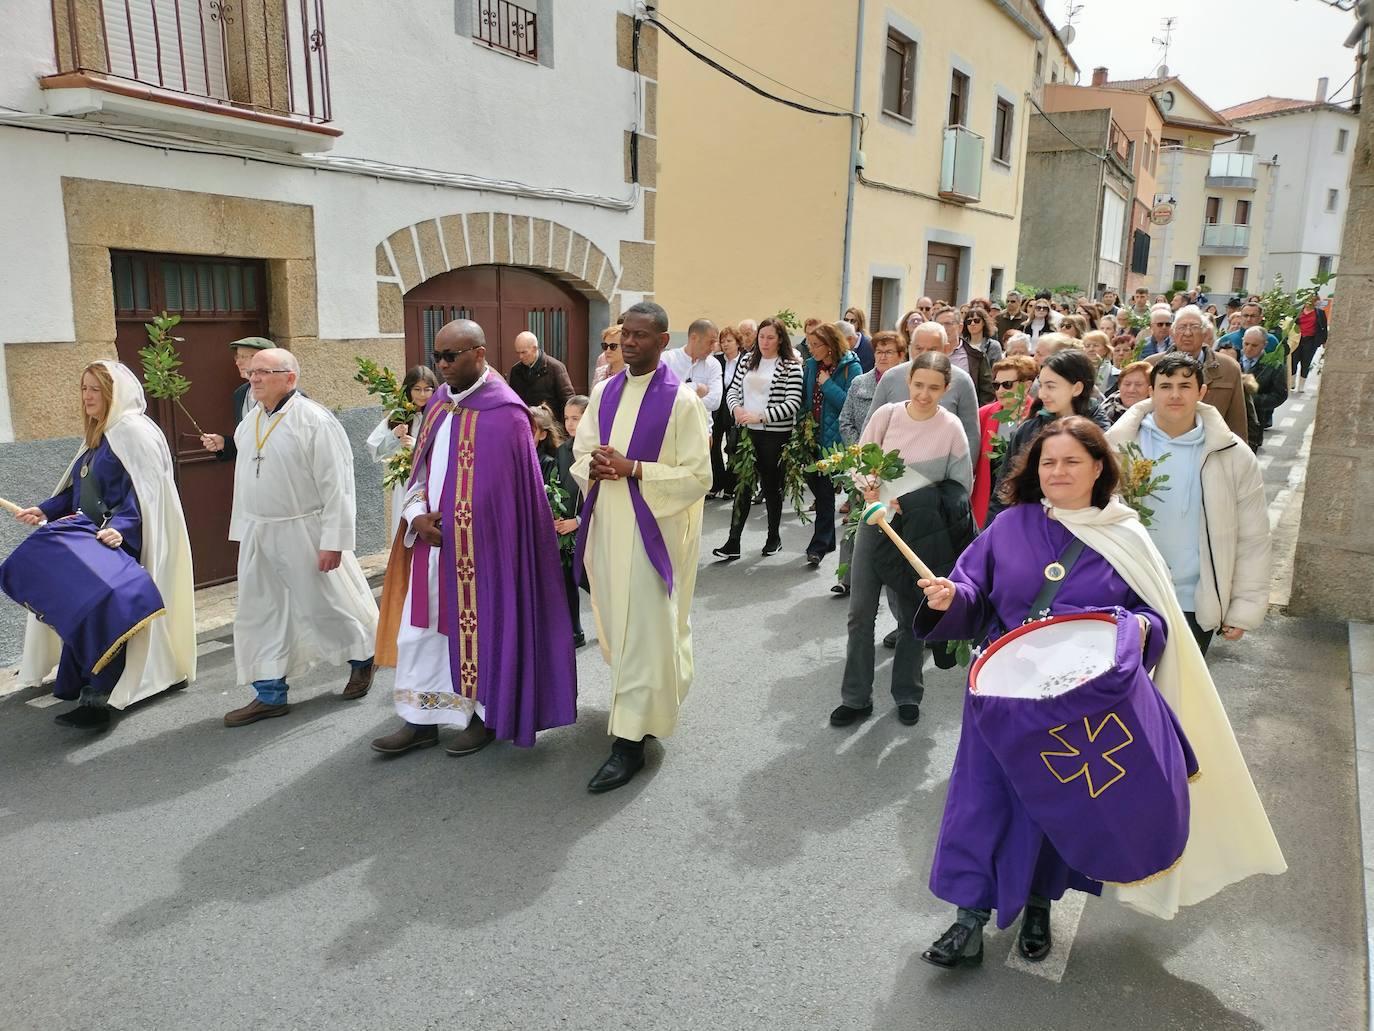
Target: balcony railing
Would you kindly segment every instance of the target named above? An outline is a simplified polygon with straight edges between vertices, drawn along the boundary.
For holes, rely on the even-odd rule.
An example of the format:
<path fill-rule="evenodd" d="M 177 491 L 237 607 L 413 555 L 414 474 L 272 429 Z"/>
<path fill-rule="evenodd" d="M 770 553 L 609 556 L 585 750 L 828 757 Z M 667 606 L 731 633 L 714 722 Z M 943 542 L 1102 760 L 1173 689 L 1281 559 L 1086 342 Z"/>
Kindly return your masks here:
<path fill-rule="evenodd" d="M 505 0 L 478 0 L 478 39 L 489 46 L 532 61 L 538 61 L 537 32 L 537 18 L 535 12 Z"/>
<path fill-rule="evenodd" d="M 1251 225 L 1206 224 L 1204 229 L 1201 245 L 1201 252 L 1206 254 L 1223 255 L 1243 255 L 1249 252 Z"/>
<path fill-rule="evenodd" d="M 945 128 L 939 194 L 941 198 L 965 203 L 979 201 L 981 194 L 981 182 L 983 170 L 985 141 L 982 137 L 961 126 L 951 126 Z"/>
<path fill-rule="evenodd" d="M 1256 185 L 1255 168 L 1255 155 L 1242 153 L 1212 153 L 1206 181 L 1209 187 L 1254 189 Z"/>
<path fill-rule="evenodd" d="M 58 75 L 44 81 L 46 87 L 81 85 L 234 114 L 250 112 L 320 123 L 331 121 L 328 61 L 325 46 L 323 0 L 53 0 L 55 49 Z"/>

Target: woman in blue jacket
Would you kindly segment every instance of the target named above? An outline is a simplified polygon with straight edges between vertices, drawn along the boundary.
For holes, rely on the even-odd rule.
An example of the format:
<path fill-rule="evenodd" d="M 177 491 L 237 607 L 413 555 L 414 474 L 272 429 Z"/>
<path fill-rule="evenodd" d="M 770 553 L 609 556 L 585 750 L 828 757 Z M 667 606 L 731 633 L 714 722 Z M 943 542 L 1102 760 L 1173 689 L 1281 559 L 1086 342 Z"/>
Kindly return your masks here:
<path fill-rule="evenodd" d="M 809 411 L 816 424 L 818 445 L 822 451 L 842 443 L 839 420 L 850 384 L 862 372 L 859 360 L 849 349 L 847 339 L 837 326 L 823 323 L 813 328 L 806 336 L 810 356 L 804 365 L 802 407 L 803 412 Z M 813 536 L 806 550 L 807 563 L 813 568 L 818 566 L 824 556 L 836 548 L 835 512 L 835 491 L 832 481 L 824 475 L 808 474 L 807 483 L 815 497 L 815 519 Z"/>

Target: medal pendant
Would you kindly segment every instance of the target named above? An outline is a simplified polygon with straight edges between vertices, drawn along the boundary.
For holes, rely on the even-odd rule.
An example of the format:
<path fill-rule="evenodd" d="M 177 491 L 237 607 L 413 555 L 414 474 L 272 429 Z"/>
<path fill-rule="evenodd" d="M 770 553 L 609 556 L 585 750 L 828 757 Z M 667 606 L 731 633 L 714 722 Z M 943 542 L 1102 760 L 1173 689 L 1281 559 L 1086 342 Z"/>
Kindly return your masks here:
<path fill-rule="evenodd" d="M 1066 571 L 1063 565 L 1056 561 L 1046 566 L 1044 570 L 1044 575 L 1046 579 L 1052 582 L 1058 582 L 1064 579 Z"/>
<path fill-rule="evenodd" d="M 80 474 L 83 478 L 88 476 L 90 469 L 90 464 L 82 466 Z"/>

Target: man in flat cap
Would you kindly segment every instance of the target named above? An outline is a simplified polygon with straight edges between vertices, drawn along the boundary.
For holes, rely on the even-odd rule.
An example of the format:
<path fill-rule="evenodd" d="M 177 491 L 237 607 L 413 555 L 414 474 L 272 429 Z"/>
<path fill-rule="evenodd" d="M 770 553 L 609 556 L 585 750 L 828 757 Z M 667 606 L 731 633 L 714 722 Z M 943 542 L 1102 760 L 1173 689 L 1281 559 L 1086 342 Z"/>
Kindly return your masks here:
<path fill-rule="evenodd" d="M 242 419 L 254 402 L 249 393 L 248 370 L 253 355 L 259 351 L 275 348 L 275 344 L 265 337 L 251 336 L 229 342 L 235 364 L 244 381 L 233 393 L 231 407 L 233 425 L 228 435 L 210 433 L 202 434 L 200 439 L 203 447 L 214 454 L 219 461 L 233 461 L 238 453 L 232 436 Z"/>

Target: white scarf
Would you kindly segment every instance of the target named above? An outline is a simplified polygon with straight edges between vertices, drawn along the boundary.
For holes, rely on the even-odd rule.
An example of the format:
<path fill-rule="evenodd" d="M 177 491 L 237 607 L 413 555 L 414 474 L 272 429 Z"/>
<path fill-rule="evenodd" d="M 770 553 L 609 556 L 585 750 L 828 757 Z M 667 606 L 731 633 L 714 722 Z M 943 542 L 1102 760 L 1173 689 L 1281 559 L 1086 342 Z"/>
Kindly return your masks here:
<path fill-rule="evenodd" d="M 1190 786 L 1191 819 L 1189 840 L 1181 861 L 1169 873 L 1138 885 L 1108 887 L 1106 894 L 1129 907 L 1159 918 L 1170 919 L 1179 908 L 1203 901 L 1229 885 L 1257 873 L 1281 874 L 1287 867 L 1206 664 L 1177 601 L 1167 566 L 1132 508 L 1115 497 L 1106 507 L 1069 510 L 1047 507 L 1050 514 L 1109 563 L 1145 604 L 1164 616 L 1168 631 L 1166 646 L 1153 675 L 1154 684 L 1178 717 L 1198 761 L 1200 775 Z"/>

